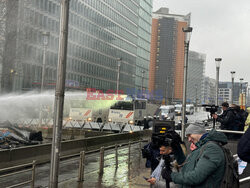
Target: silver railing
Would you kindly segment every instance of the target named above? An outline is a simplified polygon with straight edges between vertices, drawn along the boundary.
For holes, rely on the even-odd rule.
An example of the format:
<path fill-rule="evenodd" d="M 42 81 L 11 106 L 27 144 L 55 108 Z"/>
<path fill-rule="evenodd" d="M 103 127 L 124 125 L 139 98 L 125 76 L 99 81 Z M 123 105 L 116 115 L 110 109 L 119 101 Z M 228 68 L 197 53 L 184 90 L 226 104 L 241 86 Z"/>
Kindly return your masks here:
<path fill-rule="evenodd" d="M 20 174 L 25 172 L 32 171 L 31 178 L 31 180 L 26 181 L 16 184 L 12 185 L 6 188 L 12 188 L 17 187 L 28 184 L 31 184 L 31 188 L 34 188 L 35 186 L 35 175 L 36 161 L 31 162 L 33 163 L 22 164 L 24 165 L 19 165 L 12 167 L 1 169 L 0 170 L 0 174 L 4 173 L 4 172 L 13 171 L 17 169 L 18 169 L 22 168 L 20 169 L 26 168 L 31 166 L 31 168 L 29 169 L 21 170 L 9 173 L 8 173 L 1 175 L 0 176 L 0 178 L 4 178 L 10 176 L 17 175 L 15 174 Z"/>
<path fill-rule="evenodd" d="M 130 170 L 131 159 L 130 157 L 131 145 L 134 144 L 139 144 L 138 152 L 139 151 L 140 152 L 139 157 L 141 157 L 141 152 L 142 142 L 149 142 L 149 140 L 138 140 L 140 141 L 135 141 L 126 143 L 122 143 L 118 145 L 117 144 L 105 147 L 101 147 L 100 149 L 88 151 L 83 151 L 77 154 L 68 155 L 60 157 L 60 160 L 65 160 L 67 163 L 72 161 L 76 161 L 76 157 L 80 157 L 79 158 L 78 179 L 77 177 L 78 182 L 84 182 L 85 159 L 86 154 L 92 154 L 90 153 L 100 152 L 99 163 L 99 175 L 101 176 L 103 173 L 105 158 L 104 159 L 105 150 L 115 148 L 115 165 L 117 169 L 118 167 L 118 151 L 119 147 L 128 146 L 128 170 Z M 7 187 L 8 188 L 12 188 L 20 186 L 31 183 L 31 188 L 35 188 L 35 173 L 36 161 L 33 161 L 33 163 L 24 164 L 2 169 L 0 169 L 0 174 L 4 174 L 0 176 L 0 178 L 2 178 L 22 173 L 29 171 L 32 171 L 32 175 L 31 180 L 23 182 Z M 23 170 L 25 168 L 30 166 L 32 166 L 32 168 Z M 7 172 L 11 171 L 15 171 L 16 172 L 9 173 Z M 64 161 L 59 162 L 64 164 Z"/>

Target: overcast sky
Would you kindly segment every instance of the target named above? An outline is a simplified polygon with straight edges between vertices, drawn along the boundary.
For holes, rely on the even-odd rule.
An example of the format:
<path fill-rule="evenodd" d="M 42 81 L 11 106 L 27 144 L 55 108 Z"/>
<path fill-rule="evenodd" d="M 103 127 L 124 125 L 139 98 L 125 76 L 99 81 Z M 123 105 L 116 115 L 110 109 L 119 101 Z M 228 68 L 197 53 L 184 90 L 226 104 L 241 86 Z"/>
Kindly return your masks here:
<path fill-rule="evenodd" d="M 239 81 L 239 78 L 244 78 L 244 80 L 250 83 L 250 9 L 250 0 L 172 0 L 153 0 L 153 11 L 157 10 L 161 7 L 165 7 L 169 8 L 171 14 L 187 14 L 191 11 L 191 25 L 193 29 L 190 45 L 190 50 L 200 52 L 206 54 L 206 75 L 212 78 L 215 78 L 215 66 L 214 57 L 221 57 L 222 61 L 220 71 L 220 81 L 231 81 L 231 76 L 230 71 L 236 70 L 235 81 Z"/>

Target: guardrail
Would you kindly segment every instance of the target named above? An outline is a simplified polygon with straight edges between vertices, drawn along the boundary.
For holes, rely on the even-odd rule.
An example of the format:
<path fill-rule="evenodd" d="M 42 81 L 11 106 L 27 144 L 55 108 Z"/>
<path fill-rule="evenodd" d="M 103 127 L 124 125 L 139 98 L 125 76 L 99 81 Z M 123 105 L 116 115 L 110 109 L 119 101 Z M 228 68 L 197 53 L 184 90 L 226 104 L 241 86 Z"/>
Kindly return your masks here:
<path fill-rule="evenodd" d="M 60 163 L 62 163 L 65 161 L 61 161 L 67 159 L 67 163 L 71 161 L 75 161 L 78 159 L 75 157 L 80 157 L 78 158 L 79 162 L 78 175 L 77 179 L 79 183 L 84 181 L 84 177 L 85 163 L 86 154 L 88 154 L 96 152 L 100 152 L 99 163 L 99 175 L 100 177 L 103 173 L 105 158 L 104 159 L 105 150 L 115 148 L 115 164 L 117 169 L 118 167 L 118 151 L 119 147 L 126 146 L 128 146 L 128 170 L 130 170 L 130 166 L 131 162 L 130 161 L 130 157 L 131 145 L 134 144 L 138 144 L 139 142 L 139 150 L 138 148 L 139 153 L 139 157 L 141 157 L 141 143 L 144 142 L 150 142 L 147 140 L 141 140 L 132 142 L 124 143 L 123 143 L 118 146 L 117 144 L 111 146 L 105 147 L 101 147 L 101 148 L 97 150 L 87 151 L 81 151 L 81 152 L 77 154 L 60 157 Z M 31 183 L 31 188 L 35 188 L 35 175 L 36 161 L 31 162 L 33 163 L 28 163 L 23 165 L 19 165 L 8 168 L 0 169 L 0 173 L 16 170 L 15 172 L 7 173 L 3 175 L 0 176 L 0 178 L 8 177 L 9 176 L 18 174 L 23 173 L 28 171 L 32 171 L 32 176 L 31 180 L 12 185 L 7 188 L 12 188 Z M 32 166 L 32 168 L 23 170 L 25 168 L 30 166 Z M 73 158 L 71 159 L 68 158 Z"/>
<path fill-rule="evenodd" d="M 29 184 L 31 184 L 31 188 L 34 188 L 35 186 L 35 175 L 36 161 L 31 162 L 33 163 L 29 163 L 22 165 L 20 165 L 12 167 L 1 169 L 0 170 L 0 174 L 7 171 L 12 171 L 16 169 L 24 168 L 29 167 L 31 166 L 32 168 L 31 169 L 27 169 L 14 172 L 5 174 L 4 175 L 0 175 L 0 178 L 4 178 L 10 176 L 17 175 L 15 174 L 20 174 L 25 172 L 32 171 L 31 178 L 31 180 L 27 181 L 12 185 L 13 186 L 6 187 L 8 188 L 12 188 L 17 187 L 31 183 Z"/>
<path fill-rule="evenodd" d="M 84 121 L 64 120 L 63 121 L 63 127 L 66 128 L 72 128 L 89 129 L 101 131 L 110 131 L 122 133 L 125 132 L 134 132 L 143 130 L 144 127 L 143 126 L 131 125 L 127 123 L 116 123 L 112 122 L 108 123 L 101 123 Z M 10 123 L 15 125 L 32 128 L 37 128 L 39 125 L 39 120 L 37 119 L 27 119 L 23 120 L 20 120 L 10 121 Z M 51 119 L 47 120 L 43 120 L 42 125 L 43 128 L 52 128 L 53 124 L 53 120 Z"/>

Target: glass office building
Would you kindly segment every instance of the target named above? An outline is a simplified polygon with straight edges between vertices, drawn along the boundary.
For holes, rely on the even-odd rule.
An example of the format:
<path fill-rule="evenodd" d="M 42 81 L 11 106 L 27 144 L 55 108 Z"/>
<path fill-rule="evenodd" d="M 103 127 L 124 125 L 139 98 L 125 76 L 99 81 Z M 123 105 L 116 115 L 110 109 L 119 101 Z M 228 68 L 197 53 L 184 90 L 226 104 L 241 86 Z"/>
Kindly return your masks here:
<path fill-rule="evenodd" d="M 118 59 L 121 58 L 119 89 L 125 90 L 136 86 L 140 86 L 139 82 L 142 70 L 146 72 L 144 83 L 147 88 L 147 75 L 149 62 L 152 0 L 131 0 L 127 1 L 117 0 L 70 0 L 70 6 L 67 61 L 66 88 L 83 89 L 90 87 L 103 90 L 116 89 L 118 70 Z M 2 66 L 2 76 L 1 87 L 4 92 L 17 91 L 27 91 L 37 89 L 41 87 L 43 60 L 45 56 L 46 67 L 45 76 L 45 89 L 54 88 L 56 80 L 56 73 L 58 58 L 59 29 L 60 9 L 60 0 L 18 0 L 16 1 L 7 1 L 6 9 L 7 13 L 5 17 L 6 21 L 5 44 Z M 48 38 L 48 45 L 44 46 L 44 33 L 49 31 Z"/>

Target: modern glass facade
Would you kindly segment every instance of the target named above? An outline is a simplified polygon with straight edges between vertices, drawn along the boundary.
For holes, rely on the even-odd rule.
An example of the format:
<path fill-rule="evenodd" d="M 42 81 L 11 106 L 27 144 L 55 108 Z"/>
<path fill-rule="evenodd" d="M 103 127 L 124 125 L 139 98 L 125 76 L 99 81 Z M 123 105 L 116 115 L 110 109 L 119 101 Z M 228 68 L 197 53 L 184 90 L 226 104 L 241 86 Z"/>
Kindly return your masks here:
<path fill-rule="evenodd" d="M 202 100 L 202 94 L 204 89 L 204 85 L 205 71 L 205 67 L 206 55 L 204 54 L 192 51 L 189 51 L 188 62 L 187 84 L 187 102 L 195 104 L 197 99 L 197 104 L 201 104 Z"/>
<path fill-rule="evenodd" d="M 148 70 L 150 41 L 150 33 L 152 0 L 132 0 L 128 1 L 108 0 L 70 0 L 69 31 L 67 63 L 66 86 L 81 89 L 89 87 L 100 89 L 105 91 L 110 89 L 115 90 L 117 81 L 118 59 L 122 58 L 120 69 L 120 76 L 119 89 L 125 90 L 135 86 L 135 82 L 140 76 L 139 71 L 143 69 Z M 8 4 L 8 8 L 11 18 L 7 18 L 12 23 L 7 27 L 6 36 L 10 44 L 5 46 L 5 59 L 3 65 L 4 72 L 7 74 L 2 82 L 2 86 L 5 91 L 14 91 L 31 90 L 41 87 L 42 67 L 44 54 L 43 37 L 43 32 L 49 32 L 49 41 L 45 53 L 46 65 L 45 88 L 53 88 L 56 80 L 56 72 L 58 57 L 59 28 L 60 6 L 60 0 L 20 0 Z M 16 37 L 10 37 L 15 34 Z"/>
<path fill-rule="evenodd" d="M 135 84 L 137 89 L 141 89 L 142 86 L 144 90 L 148 88 L 149 71 L 148 68 L 149 68 L 150 50 L 151 29 L 152 19 L 152 0 L 140 0 L 139 12 L 138 33 L 138 45 L 137 52 L 136 73 L 136 77 Z"/>

